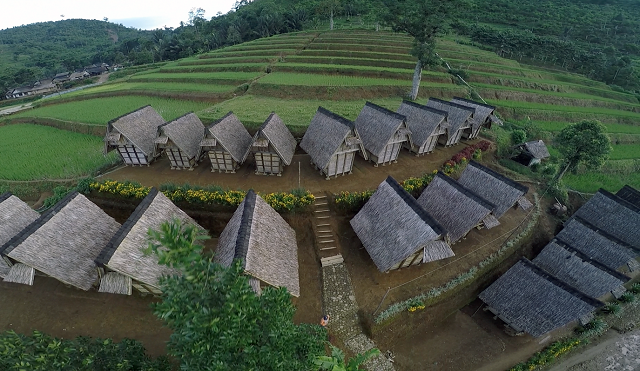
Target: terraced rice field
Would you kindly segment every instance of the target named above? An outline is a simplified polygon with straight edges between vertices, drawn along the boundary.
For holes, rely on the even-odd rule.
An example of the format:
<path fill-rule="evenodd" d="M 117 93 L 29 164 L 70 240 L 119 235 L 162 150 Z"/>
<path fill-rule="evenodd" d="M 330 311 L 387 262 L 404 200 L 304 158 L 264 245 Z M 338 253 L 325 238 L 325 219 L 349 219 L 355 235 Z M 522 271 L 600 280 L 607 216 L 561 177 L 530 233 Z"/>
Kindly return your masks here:
<path fill-rule="evenodd" d="M 0 179 L 13 181 L 59 179 L 73 179 L 90 174 L 96 169 L 109 164 L 115 163 L 118 159 L 114 152 L 105 157 L 102 155 L 103 141 L 99 137 L 66 131 L 44 126 L 25 124 L 14 125 L 0 126 L 0 156 L 3 164 L 0 168 Z"/>

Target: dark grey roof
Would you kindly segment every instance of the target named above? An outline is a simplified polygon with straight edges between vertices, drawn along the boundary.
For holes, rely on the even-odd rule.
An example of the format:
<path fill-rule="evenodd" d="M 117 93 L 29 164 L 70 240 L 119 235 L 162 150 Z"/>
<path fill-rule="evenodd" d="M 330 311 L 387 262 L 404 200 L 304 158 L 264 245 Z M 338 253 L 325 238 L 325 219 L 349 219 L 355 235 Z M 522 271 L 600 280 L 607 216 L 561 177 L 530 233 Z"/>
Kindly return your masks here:
<path fill-rule="evenodd" d="M 448 112 L 447 120 L 450 126 L 448 131 L 450 136 L 462 128 L 471 126 L 472 119 L 475 109 L 455 103 L 445 101 L 430 97 L 426 105 L 429 107 Z"/>
<path fill-rule="evenodd" d="M 499 218 L 523 196 L 529 191 L 527 187 L 474 161 L 470 161 L 466 167 L 458 181 L 463 186 L 495 205 L 493 215 Z"/>
<path fill-rule="evenodd" d="M 297 143 L 294 137 L 278 115 L 272 112 L 253 137 L 253 141 L 255 141 L 259 138 L 261 134 L 265 136 L 281 158 L 285 165 L 290 165 L 292 159 L 294 154 Z"/>
<path fill-rule="evenodd" d="M 432 242 L 441 239 L 447 232 L 435 219 L 419 206 L 415 199 L 402 188 L 390 175 L 386 180 L 379 185 L 376 191 L 364 206 L 350 222 L 351 225 L 379 270 L 383 272 L 387 271 L 400 262 Z M 430 256 L 430 260 L 439 260 L 453 255 L 453 251 L 443 249 L 441 253 L 436 254 L 440 245 L 434 245 L 434 251 L 425 252 L 425 254 L 434 254 L 438 256 Z"/>
<path fill-rule="evenodd" d="M 32 267 L 67 284 L 77 287 L 84 290 L 88 290 L 98 278 L 96 267 L 94 260 L 101 250 L 118 230 L 121 225 L 81 194 L 74 192 L 66 197 L 4 245 L 0 250 L 13 259 Z"/>
<path fill-rule="evenodd" d="M 405 122 L 406 118 L 402 115 L 381 107 L 370 102 L 366 103 L 355 121 L 355 126 L 366 149 L 376 156 L 384 149 L 390 140 Z"/>
<path fill-rule="evenodd" d="M 350 133 L 355 135 L 355 128 L 354 123 L 343 117 L 329 111 L 320 106 L 305 133 L 300 143 L 300 147 L 307 153 L 308 153 L 314 162 L 319 168 L 324 169 L 331 159 L 333 155 L 340 147 L 346 138 Z"/>
<path fill-rule="evenodd" d="M 579 217 L 575 216 L 566 223 L 564 227 L 556 236 L 557 239 L 570 245 L 577 250 L 588 256 L 592 259 L 610 268 L 615 270 L 626 265 L 638 255 L 638 251 L 634 250 L 632 246 L 620 240 L 606 232 L 596 227 Z"/>
<path fill-rule="evenodd" d="M 407 125 L 411 132 L 411 139 L 414 144 L 419 147 L 423 145 L 426 141 L 440 125 L 448 127 L 447 117 L 448 112 L 436 109 L 405 100 L 402 103 L 398 109 L 398 113 L 405 116 Z"/>
<path fill-rule="evenodd" d="M 634 205 L 635 207 L 640 208 L 640 191 L 639 191 L 628 185 L 626 185 L 615 194 L 622 199 Z"/>
<path fill-rule="evenodd" d="M 250 190 L 221 234 L 219 240 L 214 259 L 222 265 L 230 266 L 234 259 L 242 259 L 244 271 L 249 275 L 275 287 L 286 287 L 289 292 L 296 297 L 300 296 L 299 274 L 296 233 L 279 214 L 252 190 Z"/>
<path fill-rule="evenodd" d="M 542 140 L 533 141 L 527 142 L 523 144 L 526 151 L 530 153 L 534 158 L 538 159 L 542 159 L 550 157 L 550 154 L 545 144 Z"/>
<path fill-rule="evenodd" d="M 15 196 L 8 192 L 0 195 L 0 246 L 5 244 L 30 224 L 39 218 L 40 214 L 33 210 L 24 202 Z"/>
<path fill-rule="evenodd" d="M 574 215 L 580 217 L 596 227 L 601 229 L 636 248 L 640 248 L 640 209 L 607 191 L 600 189 L 592 198 L 579 209 L 578 209 Z"/>
<path fill-rule="evenodd" d="M 489 120 L 495 109 L 495 107 L 477 102 L 458 97 L 454 97 L 451 102 L 472 108 L 476 109 L 475 110 L 473 117 L 471 120 L 471 125 L 474 129 L 474 130 L 483 125 Z"/>
<path fill-rule="evenodd" d="M 572 322 L 602 306 L 601 302 L 582 293 L 552 276 L 536 266 L 525 258 L 523 258 L 480 294 L 479 298 L 495 311 L 498 316 L 516 330 L 524 331 L 535 337 L 539 336 Z"/>
<path fill-rule="evenodd" d="M 160 131 L 165 135 L 185 154 L 190 158 L 196 157 L 200 152 L 200 142 L 202 141 L 204 134 L 204 126 L 198 116 L 191 112 L 160 126 Z"/>
<path fill-rule="evenodd" d="M 594 298 L 598 298 L 603 296 L 622 285 L 629 280 L 629 277 L 610 269 L 558 240 L 554 239 L 547 245 L 533 261 L 536 265 L 560 280 L 580 291 Z"/>
<path fill-rule="evenodd" d="M 417 201 L 427 212 L 431 215 L 448 231 L 451 241 L 455 242 L 476 226 L 495 209 L 495 205 L 460 184 L 451 178 L 439 171 L 434 178 L 425 189 Z"/>
<path fill-rule="evenodd" d="M 108 123 L 107 136 L 114 128 L 123 135 L 144 153 L 148 156 L 153 154 L 155 146 L 154 140 L 156 138 L 159 126 L 165 123 L 164 119 L 149 105 L 112 120 Z"/>
<path fill-rule="evenodd" d="M 156 254 L 144 254 L 142 250 L 148 248 L 148 229 L 158 230 L 163 222 L 178 218 L 185 224 L 192 224 L 202 229 L 196 222 L 183 211 L 176 206 L 162 193 L 153 187 L 127 220 L 118 230 L 107 243 L 103 244 L 103 248 L 95 259 L 96 263 L 106 266 L 112 270 L 141 282 L 157 288 L 159 278 L 164 275 L 173 275 L 179 272 L 175 269 L 158 263 L 158 258 Z"/>
<path fill-rule="evenodd" d="M 232 157 L 235 161 L 240 163 L 245 160 L 253 139 L 244 126 L 233 112 L 229 112 L 223 117 L 209 126 L 206 131 L 206 138 L 211 137 L 215 138 L 226 151 L 229 152 Z"/>

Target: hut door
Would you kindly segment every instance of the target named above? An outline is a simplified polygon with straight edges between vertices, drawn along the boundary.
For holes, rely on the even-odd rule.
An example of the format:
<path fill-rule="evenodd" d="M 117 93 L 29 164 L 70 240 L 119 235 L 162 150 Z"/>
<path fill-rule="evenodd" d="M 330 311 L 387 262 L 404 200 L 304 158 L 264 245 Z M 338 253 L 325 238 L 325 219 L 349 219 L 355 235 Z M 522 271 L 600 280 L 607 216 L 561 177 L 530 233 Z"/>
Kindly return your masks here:
<path fill-rule="evenodd" d="M 147 165 L 147 160 L 145 154 L 141 151 L 138 150 L 135 146 L 131 145 L 118 145 L 118 151 L 126 165 Z"/>
<path fill-rule="evenodd" d="M 228 152 L 221 150 L 214 151 L 209 151 L 209 155 L 211 162 L 212 166 L 212 170 L 225 171 L 235 171 L 235 167 L 234 160 Z"/>

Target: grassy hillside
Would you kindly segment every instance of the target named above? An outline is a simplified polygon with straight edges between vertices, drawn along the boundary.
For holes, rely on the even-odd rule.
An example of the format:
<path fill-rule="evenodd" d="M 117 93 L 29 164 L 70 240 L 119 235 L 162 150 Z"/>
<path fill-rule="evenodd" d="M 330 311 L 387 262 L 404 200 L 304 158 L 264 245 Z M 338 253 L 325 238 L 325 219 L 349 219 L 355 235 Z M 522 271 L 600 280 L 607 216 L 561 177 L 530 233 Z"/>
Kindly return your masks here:
<path fill-rule="evenodd" d="M 320 104 L 351 119 L 355 118 L 366 100 L 371 100 L 394 111 L 409 90 L 415 60 L 409 54 L 412 38 L 394 33 L 357 30 L 327 32 L 302 32 L 275 36 L 229 47 L 195 57 L 175 61 L 92 88 L 44 101 L 47 105 L 17 114 L 21 118 L 49 117 L 62 120 L 104 124 L 114 117 L 148 103 L 159 109 L 166 120 L 194 110 L 206 122 L 210 122 L 233 110 L 247 126 L 256 127 L 273 111 L 277 112 L 294 131 L 301 134 Z M 568 123 L 596 118 L 605 124 L 617 144 L 603 172 L 613 174 L 606 179 L 624 179 L 639 187 L 638 179 L 626 176 L 636 170 L 634 161 L 640 158 L 640 107 L 636 96 L 612 90 L 606 85 L 579 75 L 526 65 L 471 46 L 469 40 L 459 37 L 439 39 L 438 48 L 439 55 L 463 75 L 472 88 L 467 87 L 440 67 L 424 72 L 418 102 L 423 103 L 430 97 L 449 99 L 454 96 L 481 98 L 497 107 L 497 112 L 505 119 L 518 125 L 533 123 L 550 134 L 544 135 L 548 139 Z M 566 177 L 569 185 L 582 191 L 593 191 L 598 183 L 583 180 L 593 173 Z M 613 190 L 619 186 L 610 182 L 607 187 Z"/>

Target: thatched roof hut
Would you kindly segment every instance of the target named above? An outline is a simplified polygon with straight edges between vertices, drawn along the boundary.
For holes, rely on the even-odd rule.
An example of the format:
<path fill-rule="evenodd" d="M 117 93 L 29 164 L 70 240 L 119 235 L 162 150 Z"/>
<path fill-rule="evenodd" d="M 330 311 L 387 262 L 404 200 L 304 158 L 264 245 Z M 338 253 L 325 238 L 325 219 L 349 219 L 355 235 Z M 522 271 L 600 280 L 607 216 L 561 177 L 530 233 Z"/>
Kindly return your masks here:
<path fill-rule="evenodd" d="M 406 124 L 406 117 L 367 101 L 355 121 L 355 126 L 371 161 L 376 165 L 390 163 L 397 160 L 400 150 L 404 143 L 411 141 L 411 133 Z"/>
<path fill-rule="evenodd" d="M 300 143 L 300 147 L 310 155 L 312 162 L 328 179 L 332 176 L 343 175 L 352 171 L 355 155 L 359 150 L 366 159 L 366 151 L 353 122 L 343 117 L 329 111 L 320 106 L 305 133 Z"/>
<path fill-rule="evenodd" d="M 477 137 L 482 127 L 491 128 L 492 124 L 502 125 L 502 121 L 494 115 L 495 107 L 490 105 L 485 104 L 462 98 L 458 97 L 454 97 L 451 102 L 472 108 L 475 110 L 473 117 L 471 120 L 471 130 L 463 133 L 463 136 L 467 138 L 472 139 Z"/>
<path fill-rule="evenodd" d="M 502 217 L 507 210 L 517 204 L 525 210 L 529 209 L 533 205 L 525 197 L 529 188 L 521 184 L 478 163 L 474 161 L 470 161 L 466 167 L 458 181 L 461 185 L 477 194 L 494 205 L 493 215 L 497 218 Z"/>
<path fill-rule="evenodd" d="M 470 130 L 475 109 L 470 107 L 451 102 L 444 101 L 436 98 L 429 98 L 426 106 L 446 112 L 448 113 L 447 120 L 449 124 L 446 135 L 441 135 L 439 142 L 446 146 L 456 145 L 460 140 L 464 131 L 466 130 Z"/>
<path fill-rule="evenodd" d="M 155 144 L 154 142 L 157 135 L 158 127 L 165 123 L 164 119 L 149 105 L 112 120 L 108 123 L 105 136 L 105 153 L 117 149 L 123 160 L 126 165 L 147 165 L 153 161 L 156 157 Z"/>
<path fill-rule="evenodd" d="M 28 226 L 40 217 L 40 214 L 33 210 L 28 205 L 18 198 L 7 191 L 6 193 L 0 195 L 0 246 L 2 246 Z M 0 256 L 0 278 L 4 278 L 9 272 L 11 268 L 11 261 Z"/>
<path fill-rule="evenodd" d="M 634 205 L 635 207 L 640 208 L 640 191 L 639 191 L 628 185 L 627 184 L 616 193 L 616 196 Z"/>
<path fill-rule="evenodd" d="M 296 236 L 295 232 L 277 212 L 252 190 L 250 190 L 221 234 L 215 254 L 215 260 L 225 266 L 230 266 L 234 260 L 241 259 L 245 273 L 251 277 L 250 282 L 256 293 L 261 294 L 261 286 L 265 284 L 276 287 L 284 287 L 295 297 L 300 297 L 299 271 Z"/>
<path fill-rule="evenodd" d="M 640 269 L 639 263 L 634 259 L 640 254 L 640 250 L 617 238 L 605 231 L 595 226 L 578 216 L 575 216 L 565 223 L 564 227 L 556 236 L 557 239 L 569 245 L 594 260 L 614 270 L 627 270 L 632 271 Z"/>
<path fill-rule="evenodd" d="M 624 285 L 630 278 L 591 259 L 584 254 L 570 246 L 554 238 L 533 261 L 534 264 L 565 283 L 586 294 L 594 298 L 599 298 L 613 291 L 622 289 L 624 292 Z"/>
<path fill-rule="evenodd" d="M 228 172 L 235 173 L 236 169 L 244 162 L 249 151 L 253 139 L 247 130 L 234 113 L 229 111 L 225 116 L 208 126 L 205 131 L 205 136 L 200 145 L 203 152 L 207 152 L 211 162 L 212 172 Z"/>
<path fill-rule="evenodd" d="M 0 248 L 2 253 L 17 261 L 35 269 L 64 283 L 87 291 L 97 281 L 98 277 L 94 260 L 101 250 L 116 232 L 121 225 L 84 196 L 74 191 L 66 197 Z"/>
<path fill-rule="evenodd" d="M 187 169 L 192 170 L 197 164 L 201 157 L 200 144 L 204 136 L 204 126 L 198 116 L 191 112 L 184 115 L 172 121 L 166 123 L 158 127 L 158 136 L 155 140 L 156 149 L 156 153 L 164 152 L 170 160 L 171 169 Z"/>
<path fill-rule="evenodd" d="M 272 112 L 252 138 L 252 143 L 248 150 L 253 153 L 256 165 L 256 174 L 274 174 L 281 175 L 285 165 L 290 165 L 294 154 L 297 143 L 294 137 L 278 115 Z"/>
<path fill-rule="evenodd" d="M 525 332 L 537 337 L 589 315 L 595 310 L 603 305 L 603 303 L 586 295 L 549 274 L 525 258 L 523 258 L 480 294 L 479 298 L 488 305 L 488 309 L 512 328 L 519 332 Z"/>
<path fill-rule="evenodd" d="M 177 274 L 178 271 L 167 266 L 159 264 L 157 254 L 144 254 L 142 250 L 148 248 L 148 229 L 158 230 L 162 223 L 177 218 L 186 224 L 198 225 L 197 223 L 183 211 L 176 206 L 163 194 L 153 187 L 149 193 L 137 207 L 128 219 L 117 231 L 108 242 L 104 243 L 99 254 L 96 254 L 95 262 L 107 272 L 115 272 L 121 276 L 105 274 L 101 279 L 100 291 L 121 294 L 131 294 L 131 285 L 127 286 L 128 281 L 125 277 L 129 277 L 134 288 L 144 293 L 150 292 L 159 295 L 158 281 L 161 276 Z"/>
<path fill-rule="evenodd" d="M 398 184 L 390 175 L 386 180 L 379 185 L 376 191 L 364 206 L 350 222 L 352 227 L 379 270 L 383 272 L 412 265 L 439 260 L 454 256 L 453 252 L 447 243 L 447 231 L 427 212 L 417 203 L 415 199 Z"/>
<path fill-rule="evenodd" d="M 488 229 L 492 228 L 500 224 L 492 214 L 496 206 L 479 195 L 439 171 L 434 178 L 425 189 L 417 201 L 430 215 L 448 231 L 450 240 L 455 242 L 462 238 L 473 228 L 481 225 Z"/>
<path fill-rule="evenodd" d="M 541 139 L 536 141 L 532 141 L 520 144 L 515 147 L 518 151 L 516 156 L 512 159 L 526 166 L 530 166 L 541 163 L 541 161 L 550 157 L 550 154 L 546 145 Z"/>
<path fill-rule="evenodd" d="M 636 248 L 640 248 L 640 208 L 605 190 L 600 189 L 591 199 L 575 212 L 574 216 L 579 217 L 598 228 L 610 234 Z"/>
<path fill-rule="evenodd" d="M 440 136 L 444 134 L 449 126 L 447 119 L 448 113 L 444 111 L 422 105 L 409 101 L 404 100 L 396 112 L 405 116 L 407 126 L 411 132 L 411 142 L 405 142 L 405 146 L 411 151 L 419 155 L 432 152 L 434 150 Z"/>

